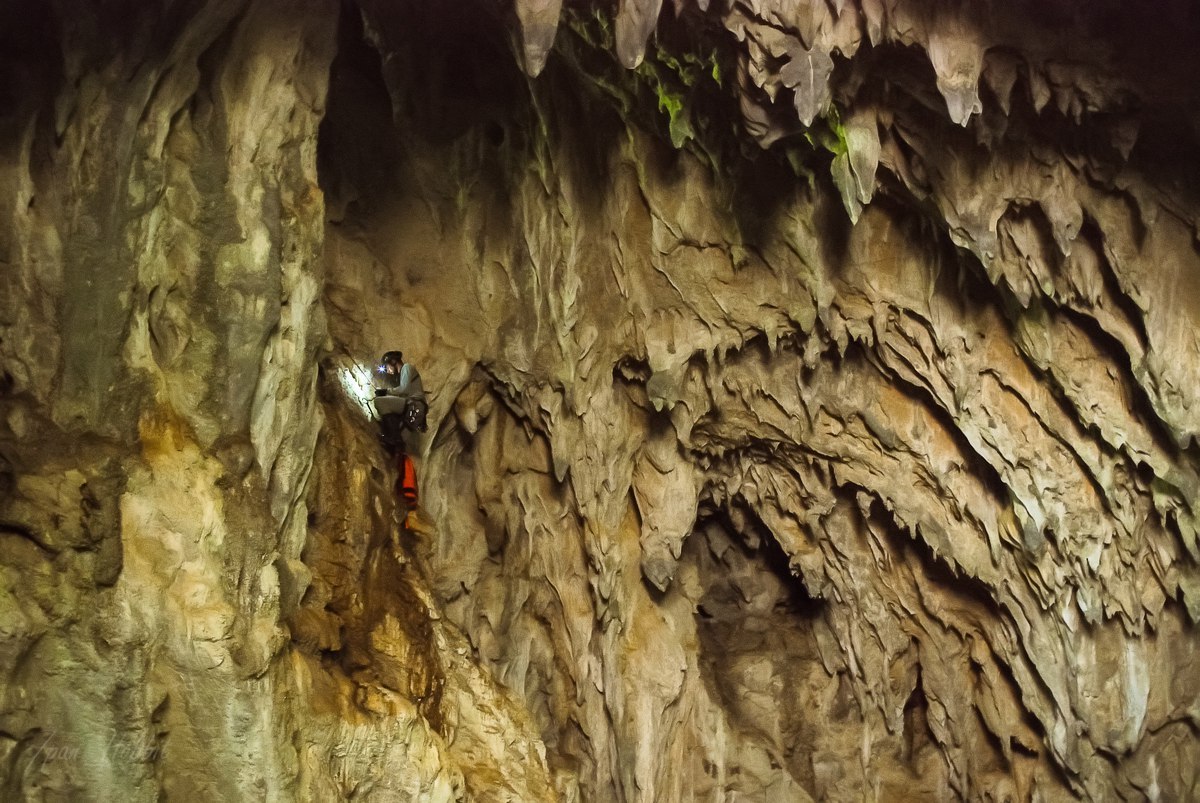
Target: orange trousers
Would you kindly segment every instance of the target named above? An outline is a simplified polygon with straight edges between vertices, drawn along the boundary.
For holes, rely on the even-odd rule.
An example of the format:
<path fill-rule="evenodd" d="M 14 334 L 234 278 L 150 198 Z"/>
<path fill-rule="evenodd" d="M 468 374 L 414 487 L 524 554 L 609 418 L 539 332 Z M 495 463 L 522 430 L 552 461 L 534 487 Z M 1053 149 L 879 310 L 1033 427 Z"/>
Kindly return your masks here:
<path fill-rule="evenodd" d="M 394 489 L 397 497 L 411 507 L 415 507 L 418 502 L 418 489 L 415 468 L 411 458 L 406 454 L 401 452 L 396 455 L 397 478 Z"/>

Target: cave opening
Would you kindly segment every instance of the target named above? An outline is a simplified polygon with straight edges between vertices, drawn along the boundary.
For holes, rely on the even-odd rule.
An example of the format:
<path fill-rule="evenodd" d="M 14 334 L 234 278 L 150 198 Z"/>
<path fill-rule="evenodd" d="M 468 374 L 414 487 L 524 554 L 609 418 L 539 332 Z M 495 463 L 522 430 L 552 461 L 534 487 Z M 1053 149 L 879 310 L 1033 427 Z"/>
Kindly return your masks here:
<path fill-rule="evenodd" d="M 849 717 L 850 707 L 821 711 L 800 699 L 799 690 L 816 684 L 829 688 L 832 695 L 845 694 L 836 675 L 830 678 L 823 666 L 813 624 L 825 616 L 829 602 L 812 597 L 776 539 L 750 507 L 740 503 L 729 509 L 705 505 L 683 547 L 678 575 L 696 574 L 694 600 L 701 677 L 727 714 L 731 728 L 762 745 L 800 783 L 811 792 L 815 789 L 811 757 L 830 723 L 823 720 L 837 709 Z"/>
<path fill-rule="evenodd" d="M 329 99 L 319 132 L 317 159 L 321 187 L 326 194 L 330 223 L 339 224 L 348 218 L 363 228 L 385 221 L 407 190 L 405 183 L 414 179 L 405 162 L 415 157 L 413 143 L 424 145 L 423 158 L 455 162 L 455 145 L 467 137 L 485 160 L 489 151 L 510 150 L 512 134 L 525 131 L 530 88 L 513 62 L 497 6 L 478 0 L 432 10 L 419 2 L 404 5 L 412 20 L 398 25 L 395 17 L 383 15 L 371 4 L 346 0 L 340 4 L 337 51 L 330 69 Z"/>
<path fill-rule="evenodd" d="M 330 68 L 330 86 L 327 107 L 318 132 L 317 153 L 318 180 L 327 200 L 327 218 L 331 224 L 338 225 L 349 215 L 353 217 L 369 213 L 375 199 L 384 195 L 394 182 L 395 161 L 399 142 L 394 125 L 389 91 L 383 76 L 381 54 L 367 42 L 360 12 L 354 3 L 342 3 L 338 25 L 338 47 Z"/>

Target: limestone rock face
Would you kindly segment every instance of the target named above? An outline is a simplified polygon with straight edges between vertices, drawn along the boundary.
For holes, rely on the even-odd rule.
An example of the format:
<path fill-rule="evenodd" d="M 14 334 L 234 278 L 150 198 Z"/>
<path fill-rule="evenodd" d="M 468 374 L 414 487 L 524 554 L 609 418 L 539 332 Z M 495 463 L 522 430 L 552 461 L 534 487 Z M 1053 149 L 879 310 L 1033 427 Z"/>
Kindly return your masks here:
<path fill-rule="evenodd" d="M 942 3 L 924 0 L 557 3 L 240 0 L 93 5 L 65 1 L 0 9 L 0 792 L 2 800 L 1185 800 L 1200 797 L 1200 548 L 1200 206 L 1199 17 L 1188 4 Z M 399 347 L 430 389 L 430 431 L 414 442 L 422 508 L 405 520 L 366 402 L 373 359 Z"/>

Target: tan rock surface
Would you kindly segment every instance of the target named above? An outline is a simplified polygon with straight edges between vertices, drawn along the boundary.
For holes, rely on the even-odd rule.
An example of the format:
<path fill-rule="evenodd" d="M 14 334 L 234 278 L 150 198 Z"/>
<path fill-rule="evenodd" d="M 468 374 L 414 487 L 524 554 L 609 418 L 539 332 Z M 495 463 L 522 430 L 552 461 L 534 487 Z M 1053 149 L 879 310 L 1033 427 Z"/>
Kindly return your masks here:
<path fill-rule="evenodd" d="M 1200 414 L 1200 177 L 1195 14 L 1185 5 L 885 2 L 622 2 L 607 8 L 518 0 L 509 14 L 487 4 L 228 2 L 96 9 L 69 2 L 0 11 L 0 232 L 0 798 L 18 800 L 1187 800 L 1200 796 L 1197 527 Z M 371 360 L 397 346 L 419 367 L 430 392 L 430 429 L 417 446 L 423 508 L 405 524 L 363 395 Z"/>

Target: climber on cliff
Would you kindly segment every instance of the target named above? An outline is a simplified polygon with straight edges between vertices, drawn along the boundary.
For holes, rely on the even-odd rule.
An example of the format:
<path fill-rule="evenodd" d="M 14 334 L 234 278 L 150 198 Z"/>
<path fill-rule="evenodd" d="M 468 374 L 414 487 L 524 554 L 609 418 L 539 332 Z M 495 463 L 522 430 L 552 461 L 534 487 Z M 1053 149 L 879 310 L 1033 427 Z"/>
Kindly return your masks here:
<path fill-rule="evenodd" d="M 383 443 L 390 449 L 405 449 L 403 434 L 406 430 L 416 432 L 426 432 L 427 404 L 420 375 L 412 365 L 404 362 L 402 353 L 398 351 L 388 351 L 382 357 L 372 380 L 375 388 L 375 407 L 380 416 Z"/>
<path fill-rule="evenodd" d="M 404 442 L 405 431 L 426 432 L 427 404 L 420 375 L 413 366 L 404 362 L 402 352 L 389 350 L 382 356 L 373 378 L 375 392 L 374 405 L 379 415 L 382 432 L 380 439 L 396 460 L 397 476 L 395 489 L 398 497 L 412 510 L 418 501 L 415 469 Z"/>

